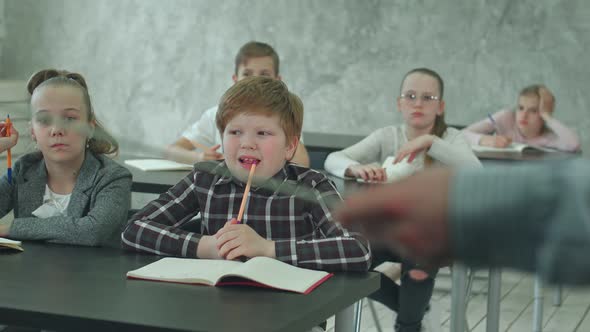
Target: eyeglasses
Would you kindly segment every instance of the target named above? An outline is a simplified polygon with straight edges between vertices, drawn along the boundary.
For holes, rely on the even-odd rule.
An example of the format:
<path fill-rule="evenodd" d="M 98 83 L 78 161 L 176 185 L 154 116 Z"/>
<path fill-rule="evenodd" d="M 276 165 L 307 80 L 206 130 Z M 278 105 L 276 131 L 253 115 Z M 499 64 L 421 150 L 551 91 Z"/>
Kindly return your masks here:
<path fill-rule="evenodd" d="M 417 94 L 412 93 L 408 93 L 406 94 L 401 94 L 400 97 L 401 98 L 412 104 L 415 103 L 418 98 Z M 419 97 L 422 102 L 424 103 L 428 103 L 440 100 L 438 96 L 428 95 L 429 94 L 424 94 Z"/>

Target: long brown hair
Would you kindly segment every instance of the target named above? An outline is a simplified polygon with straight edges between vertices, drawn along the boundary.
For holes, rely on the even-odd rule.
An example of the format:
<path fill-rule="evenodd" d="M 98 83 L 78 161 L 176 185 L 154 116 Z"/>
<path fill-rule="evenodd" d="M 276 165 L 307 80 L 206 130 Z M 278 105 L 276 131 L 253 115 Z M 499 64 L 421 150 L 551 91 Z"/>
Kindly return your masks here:
<path fill-rule="evenodd" d="M 406 78 L 410 75 L 415 73 L 419 73 L 427 75 L 435 78 L 438 83 L 439 87 L 440 94 L 439 98 L 439 102 L 443 100 L 444 90 L 444 81 L 438 73 L 433 70 L 426 68 L 416 68 L 411 70 L 405 74 L 400 86 L 400 91 L 402 90 L 403 84 Z M 445 121 L 445 115 L 444 111 L 441 115 L 436 115 L 434 125 L 430 133 L 440 138 L 444 135 L 448 127 Z M 433 159 L 429 156 L 425 154 L 425 166 L 429 166 L 433 163 Z"/>
<path fill-rule="evenodd" d="M 110 134 L 106 130 L 96 117 L 92 107 L 87 85 L 83 76 L 77 73 L 53 69 L 44 69 L 33 74 L 30 78 L 27 84 L 27 89 L 31 97 L 36 88 L 47 86 L 69 86 L 77 88 L 82 92 L 84 103 L 88 112 L 88 123 L 94 123 L 95 127 L 92 134 L 88 137 L 88 150 L 96 154 L 116 154 L 119 149 L 119 145 L 115 138 Z"/>

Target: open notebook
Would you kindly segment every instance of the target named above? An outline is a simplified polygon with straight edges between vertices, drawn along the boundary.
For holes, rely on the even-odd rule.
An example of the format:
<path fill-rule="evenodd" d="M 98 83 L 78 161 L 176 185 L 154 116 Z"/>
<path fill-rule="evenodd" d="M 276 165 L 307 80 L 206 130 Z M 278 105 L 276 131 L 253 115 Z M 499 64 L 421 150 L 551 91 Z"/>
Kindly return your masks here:
<path fill-rule="evenodd" d="M 492 147 L 477 145 L 472 145 L 472 150 L 477 153 L 479 152 L 484 153 L 491 152 L 514 153 L 518 153 L 522 154 L 527 153 L 533 153 L 554 152 L 558 150 L 543 147 L 530 145 L 522 143 L 512 142 L 508 147 L 502 148 Z"/>
<path fill-rule="evenodd" d="M 134 159 L 130 160 L 125 160 L 125 164 L 132 166 L 139 169 L 143 171 L 167 171 L 192 170 L 194 165 L 180 163 L 173 161 L 161 159 Z"/>
<path fill-rule="evenodd" d="M 333 275 L 327 272 L 299 268 L 269 257 L 256 257 L 244 262 L 221 260 L 193 259 L 167 257 L 133 271 L 127 273 L 127 278 L 158 281 L 206 285 L 210 286 L 241 285 L 272 288 L 305 294 L 310 292 Z"/>
<path fill-rule="evenodd" d="M 0 237 L 0 250 L 9 249 L 17 250 L 19 251 L 23 251 L 22 245 L 20 241 L 16 241 Z"/>

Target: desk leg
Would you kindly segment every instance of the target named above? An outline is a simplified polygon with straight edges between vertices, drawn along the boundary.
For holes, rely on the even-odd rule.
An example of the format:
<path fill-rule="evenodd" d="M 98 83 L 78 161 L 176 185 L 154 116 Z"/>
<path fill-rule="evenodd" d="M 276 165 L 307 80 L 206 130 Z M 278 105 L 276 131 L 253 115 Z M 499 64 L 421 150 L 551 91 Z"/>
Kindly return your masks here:
<path fill-rule="evenodd" d="M 554 289 L 553 301 L 553 305 L 556 306 L 561 306 L 562 300 L 562 286 L 561 284 L 557 284 L 555 290 Z"/>
<path fill-rule="evenodd" d="M 486 329 L 487 332 L 499 332 L 500 303 L 501 297 L 501 268 L 491 268 L 489 272 L 488 299 L 487 306 Z"/>
<path fill-rule="evenodd" d="M 539 276 L 537 275 L 535 278 L 534 290 L 533 313 L 533 332 L 542 332 L 543 314 L 543 302 L 544 298 L 543 289 L 543 282 Z"/>
<path fill-rule="evenodd" d="M 455 263 L 454 262 L 452 272 L 451 301 L 450 331 L 465 332 L 466 310 L 467 282 L 467 269 L 465 265 L 459 263 Z"/>
<path fill-rule="evenodd" d="M 359 301 L 335 314 L 335 321 L 334 332 L 356 332 L 360 331 L 360 316 L 362 308 L 362 300 Z"/>

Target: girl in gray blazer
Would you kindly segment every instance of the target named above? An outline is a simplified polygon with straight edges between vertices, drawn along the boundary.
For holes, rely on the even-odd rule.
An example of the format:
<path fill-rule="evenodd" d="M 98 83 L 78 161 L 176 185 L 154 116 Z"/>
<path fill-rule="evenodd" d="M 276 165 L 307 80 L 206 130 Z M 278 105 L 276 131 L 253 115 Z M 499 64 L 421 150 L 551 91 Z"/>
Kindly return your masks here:
<path fill-rule="evenodd" d="M 14 219 L 0 223 L 0 236 L 23 240 L 42 240 L 50 242 L 94 246 L 118 243 L 118 236 L 126 219 L 131 197 L 131 172 L 103 155 L 118 153 L 118 142 L 106 132 L 97 119 L 92 108 L 85 80 L 80 74 L 49 69 L 36 72 L 28 82 L 28 90 L 31 95 L 32 124 L 31 133 L 39 151 L 24 155 L 14 164 L 12 180 L 6 174 L 0 178 L 0 217 L 14 210 Z M 0 150 L 10 147 L 13 142 L 2 138 L 0 142 Z M 1 130 L 0 135 L 4 135 L 5 131 Z"/>

